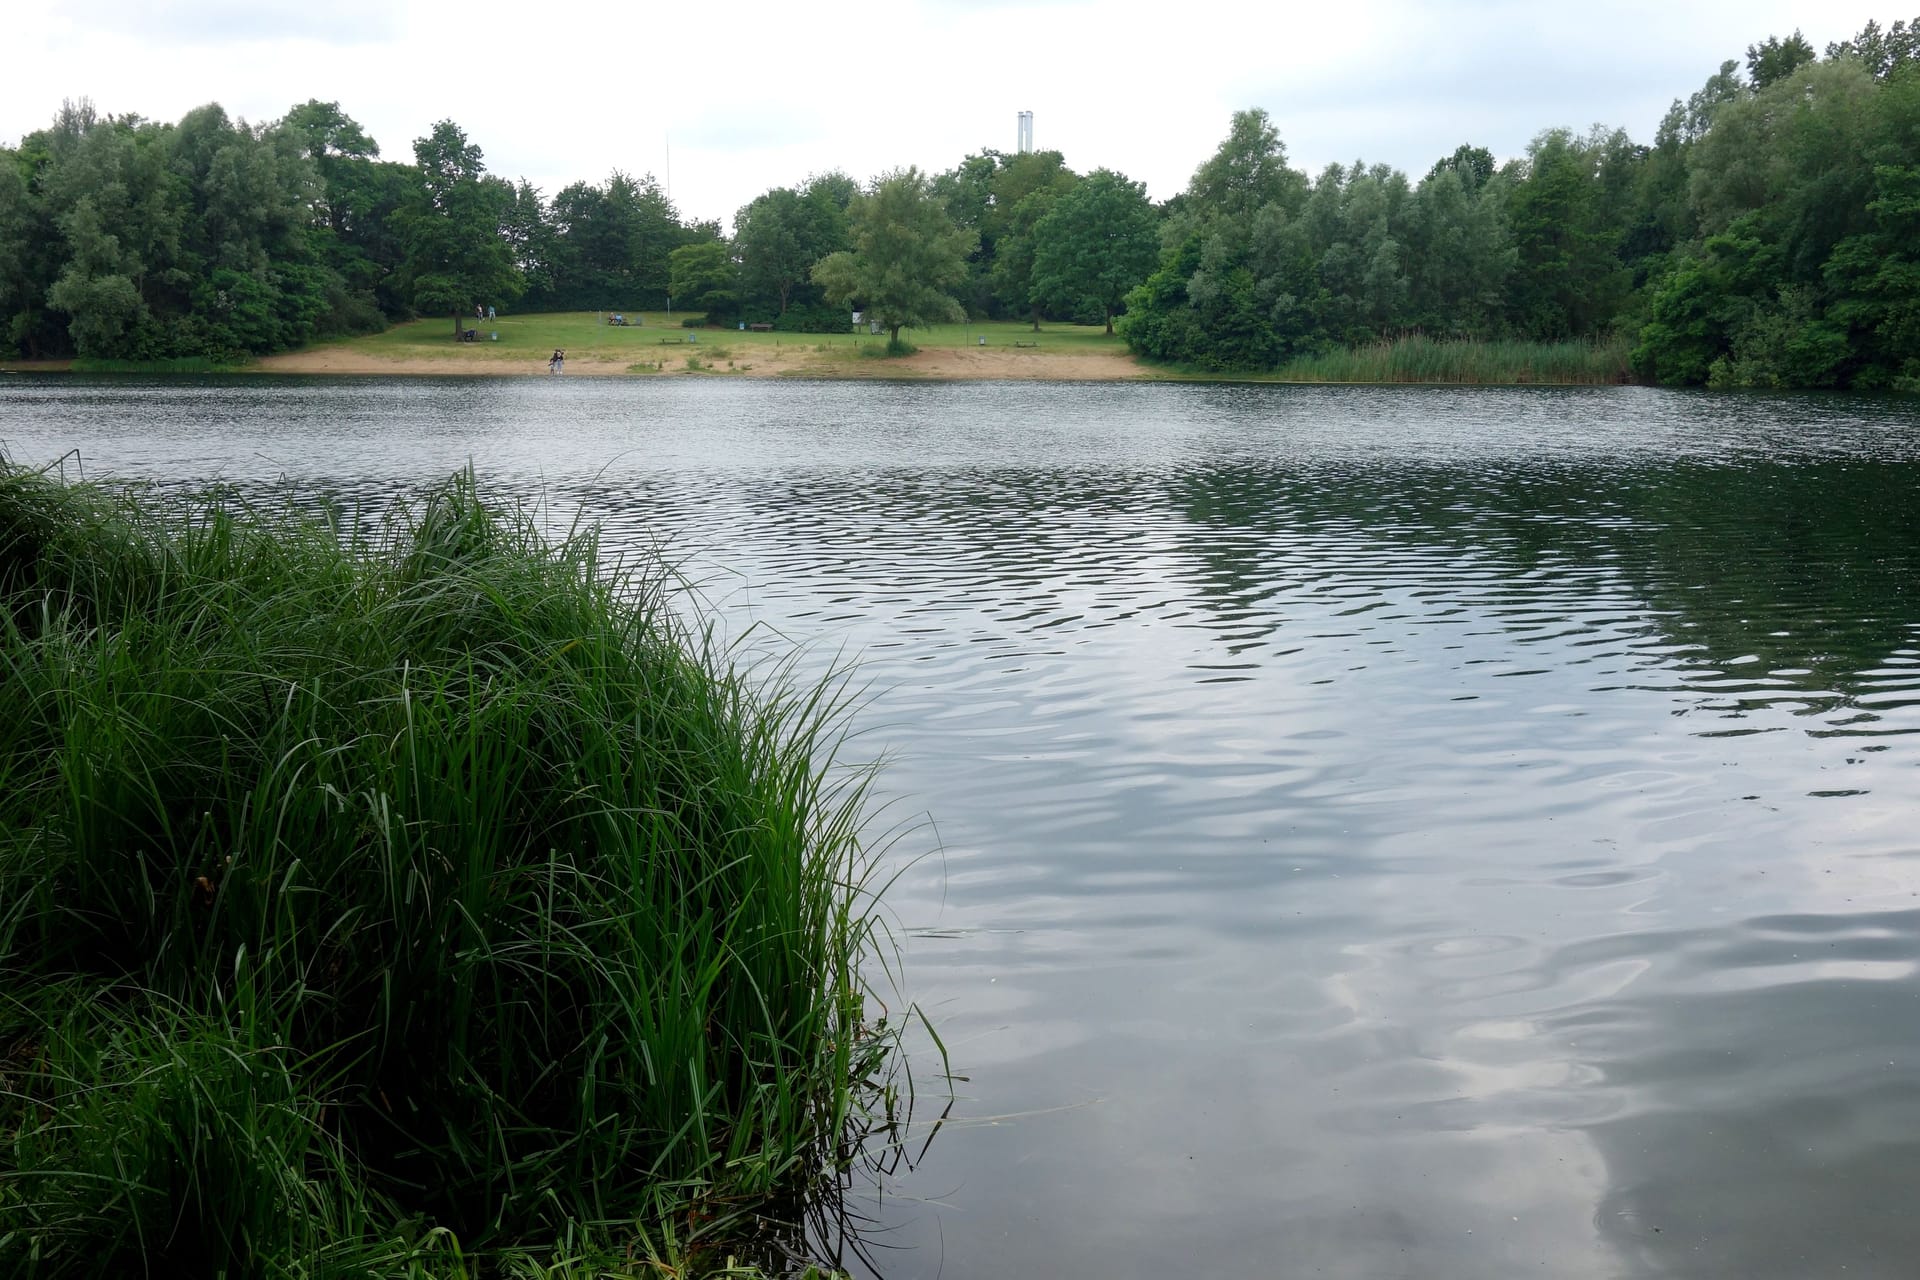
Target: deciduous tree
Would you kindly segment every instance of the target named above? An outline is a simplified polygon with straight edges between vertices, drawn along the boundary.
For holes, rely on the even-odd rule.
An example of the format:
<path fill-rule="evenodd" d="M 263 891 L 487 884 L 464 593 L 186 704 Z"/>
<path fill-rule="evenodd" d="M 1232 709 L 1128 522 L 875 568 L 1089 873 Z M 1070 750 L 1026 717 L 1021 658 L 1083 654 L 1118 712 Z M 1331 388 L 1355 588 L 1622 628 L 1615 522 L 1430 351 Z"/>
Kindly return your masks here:
<path fill-rule="evenodd" d="M 671 293 L 676 303 L 690 311 L 704 311 L 711 317 L 736 310 L 739 302 L 739 270 L 728 247 L 717 240 L 678 247 L 670 254 Z"/>
<path fill-rule="evenodd" d="M 462 327 L 462 317 L 477 304 L 507 302 L 518 296 L 524 285 L 502 225 L 515 200 L 512 186 L 486 174 L 481 150 L 451 120 L 443 120 L 413 145 L 419 172 L 417 188 L 400 214 L 406 255 L 403 271 L 415 308 L 452 315 L 456 338 Z"/>
<path fill-rule="evenodd" d="M 815 266 L 812 277 L 833 303 L 860 306 L 889 332 L 889 349 L 898 351 L 900 328 L 963 320 L 966 313 L 951 291 L 967 277 L 966 259 L 975 237 L 956 227 L 918 169 L 911 167 L 882 175 L 850 207 L 854 249 L 830 255 Z"/>
<path fill-rule="evenodd" d="M 1109 335 L 1113 332 L 1112 320 L 1128 292 L 1150 275 L 1158 259 L 1158 222 L 1142 185 L 1110 170 L 1099 169 L 1059 197 L 1035 227 L 1031 293 L 1041 304 L 1069 309 L 1088 303 L 1101 309 Z"/>

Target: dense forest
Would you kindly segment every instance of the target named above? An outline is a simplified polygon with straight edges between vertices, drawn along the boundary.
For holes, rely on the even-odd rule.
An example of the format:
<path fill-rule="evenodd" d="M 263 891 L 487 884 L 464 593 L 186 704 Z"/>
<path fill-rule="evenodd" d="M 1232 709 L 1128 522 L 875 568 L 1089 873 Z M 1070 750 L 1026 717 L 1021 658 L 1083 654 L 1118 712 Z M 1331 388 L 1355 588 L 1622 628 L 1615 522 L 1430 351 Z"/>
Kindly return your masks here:
<path fill-rule="evenodd" d="M 250 125 L 208 105 L 172 124 L 98 115 L 82 102 L 0 155 L 0 352 L 113 360 L 237 359 L 422 314 L 458 318 L 480 304 L 536 310 L 677 308 L 722 321 L 843 332 L 849 305 L 867 308 L 892 329 L 954 315 L 1115 324 L 1140 355 L 1205 371 L 1263 370 L 1298 357 L 1417 332 L 1433 339 L 1624 339 L 1639 377 L 1671 385 L 1920 387 L 1920 19 L 1867 29 L 1819 54 L 1800 34 L 1757 43 L 1672 107 L 1647 145 L 1616 129 L 1546 130 L 1515 160 L 1464 144 L 1420 177 L 1357 161 L 1310 175 L 1290 167 L 1278 130 L 1263 110 L 1243 111 L 1184 191 L 1159 205 L 1118 172 L 1075 173 L 1059 152 L 971 154 L 943 174 L 896 170 L 864 186 L 837 172 L 766 191 L 735 214 L 730 239 L 717 223 L 684 219 L 651 175 L 574 183 L 551 197 L 487 172 L 481 150 L 448 120 L 414 143 L 412 162 L 391 161 L 337 104 L 307 102 L 270 125 Z"/>

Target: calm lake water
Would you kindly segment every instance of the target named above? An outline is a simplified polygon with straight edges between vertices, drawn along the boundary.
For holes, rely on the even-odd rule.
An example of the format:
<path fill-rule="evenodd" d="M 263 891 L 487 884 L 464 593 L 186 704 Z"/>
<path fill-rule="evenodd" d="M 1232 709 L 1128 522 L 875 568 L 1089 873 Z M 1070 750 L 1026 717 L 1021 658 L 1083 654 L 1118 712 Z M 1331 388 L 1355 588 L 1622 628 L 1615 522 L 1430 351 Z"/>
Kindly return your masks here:
<path fill-rule="evenodd" d="M 904 870 L 889 897 L 913 995 L 933 1016 L 966 1083 L 924 1161 L 860 1205 L 883 1225 L 869 1245 L 895 1280 L 1222 1275 L 1381 1277 L 1912 1277 L 1920 1267 L 1920 407 L 1912 400 L 1687 395 L 1640 389 L 1502 390 L 568 381 L 95 381 L 0 375 L 0 446 L 31 463 L 77 448 L 88 473 L 380 497 L 472 464 L 495 487 L 601 520 L 617 546 L 668 545 L 735 633 L 754 621 L 801 647 L 808 672 L 855 654 L 868 691 L 855 750 L 892 756 L 885 780 Z"/>

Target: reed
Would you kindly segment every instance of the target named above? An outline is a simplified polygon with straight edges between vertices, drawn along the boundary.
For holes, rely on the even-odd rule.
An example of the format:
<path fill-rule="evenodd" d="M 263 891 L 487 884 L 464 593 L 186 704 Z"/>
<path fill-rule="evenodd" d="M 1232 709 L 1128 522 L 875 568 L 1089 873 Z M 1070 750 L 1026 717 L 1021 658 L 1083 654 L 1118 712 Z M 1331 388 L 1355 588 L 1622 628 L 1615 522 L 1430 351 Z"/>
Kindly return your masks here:
<path fill-rule="evenodd" d="M 886 1105 L 892 1032 L 869 1022 L 859 963 L 877 946 L 871 861 L 860 834 L 866 775 L 830 767 L 843 684 L 751 679 L 667 608 L 666 579 L 644 566 L 608 565 L 591 530 L 549 543 L 524 515 L 489 508 L 468 475 L 376 519 L 327 519 L 252 507 L 232 495 L 173 501 L 66 485 L 0 462 L 0 1230 L 0 1271 L 17 1276 L 625 1274 L 648 1240 L 723 1241 L 730 1218 L 797 1205 L 833 1174 L 865 1109 Z"/>
<path fill-rule="evenodd" d="M 1415 334 L 1361 346 L 1292 359 L 1272 375 L 1276 380 L 1301 382 L 1514 385 L 1616 385 L 1629 380 L 1628 343 L 1616 335 L 1596 341 L 1536 342 L 1513 340 L 1439 340 Z"/>

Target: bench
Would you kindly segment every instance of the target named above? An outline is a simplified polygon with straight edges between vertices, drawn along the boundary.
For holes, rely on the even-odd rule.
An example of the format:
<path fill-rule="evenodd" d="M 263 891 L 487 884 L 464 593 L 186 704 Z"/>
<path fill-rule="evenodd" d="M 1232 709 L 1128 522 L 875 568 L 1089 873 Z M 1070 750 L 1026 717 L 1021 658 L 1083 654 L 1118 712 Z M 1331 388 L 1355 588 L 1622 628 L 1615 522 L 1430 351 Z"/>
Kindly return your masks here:
<path fill-rule="evenodd" d="M 1016 340 L 1012 345 L 1016 348 L 1036 348 L 1039 344 L 1035 341 L 1022 341 Z"/>
<path fill-rule="evenodd" d="M 769 323 L 755 323 L 747 326 L 750 331 L 757 332 L 769 332 L 773 331 L 773 325 Z"/>
<path fill-rule="evenodd" d="M 682 344 L 688 340 L 680 337 L 664 337 L 658 340 L 661 345 L 675 345 Z"/>

